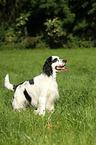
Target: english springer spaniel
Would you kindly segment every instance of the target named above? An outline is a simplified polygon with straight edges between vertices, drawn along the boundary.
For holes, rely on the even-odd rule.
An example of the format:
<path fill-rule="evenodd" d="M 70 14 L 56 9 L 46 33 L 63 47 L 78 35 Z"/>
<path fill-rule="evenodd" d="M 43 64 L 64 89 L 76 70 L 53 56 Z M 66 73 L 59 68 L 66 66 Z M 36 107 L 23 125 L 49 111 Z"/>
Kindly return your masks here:
<path fill-rule="evenodd" d="M 14 85 L 9 82 L 9 75 L 7 74 L 5 78 L 5 87 L 9 89 L 10 90 L 14 91 L 14 98 L 12 104 L 14 109 L 18 109 L 18 110 L 22 108 L 24 109 L 29 105 L 31 104 L 33 106 L 37 108 L 38 109 L 33 111 L 35 111 L 35 114 L 43 115 L 44 117 L 45 113 L 45 110 L 52 111 L 54 111 L 54 104 L 55 100 L 59 98 L 58 86 L 56 80 L 56 72 L 65 71 L 63 70 L 67 71 L 67 68 L 65 66 L 67 62 L 67 60 L 59 59 L 59 57 L 57 56 L 51 56 L 46 60 L 44 65 L 43 68 L 43 73 L 28 81 L 25 81 L 25 82 L 18 85 Z"/>

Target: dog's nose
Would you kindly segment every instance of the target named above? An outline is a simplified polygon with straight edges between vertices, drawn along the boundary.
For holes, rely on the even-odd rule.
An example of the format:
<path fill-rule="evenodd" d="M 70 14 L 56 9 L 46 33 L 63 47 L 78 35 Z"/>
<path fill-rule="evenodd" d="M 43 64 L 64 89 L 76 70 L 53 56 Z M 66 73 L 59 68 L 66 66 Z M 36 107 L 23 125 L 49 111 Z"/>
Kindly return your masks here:
<path fill-rule="evenodd" d="M 62 62 L 67 63 L 67 60 L 62 60 Z"/>

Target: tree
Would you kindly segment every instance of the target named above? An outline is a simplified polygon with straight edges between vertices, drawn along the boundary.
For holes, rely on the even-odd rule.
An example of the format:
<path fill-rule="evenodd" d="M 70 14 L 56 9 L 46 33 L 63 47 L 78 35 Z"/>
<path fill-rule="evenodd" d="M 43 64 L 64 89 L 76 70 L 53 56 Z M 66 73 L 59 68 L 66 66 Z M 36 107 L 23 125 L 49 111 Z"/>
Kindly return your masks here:
<path fill-rule="evenodd" d="M 79 40 L 95 41 L 96 25 L 96 4 L 95 0 L 90 0 L 92 1 L 86 0 L 38 0 L 0 0 L 0 36 L 2 32 L 3 39 L 7 29 L 8 30 L 9 29 L 12 35 L 14 36 L 18 36 L 17 30 L 18 31 L 19 30 L 26 35 L 21 35 L 23 36 L 27 35 L 36 37 L 37 35 L 42 36 L 42 38 L 45 38 L 45 32 L 46 28 L 45 24 L 47 20 L 52 20 L 55 18 L 59 18 L 60 25 L 61 24 L 59 29 L 63 31 L 62 33 L 64 37 L 62 37 L 63 41 L 62 42 L 66 43 L 70 40 L 71 44 L 73 40 L 76 44 L 78 39 Z M 22 22 L 23 20 L 23 24 L 21 27 L 21 23 L 17 26 L 21 21 L 20 17 L 22 16 L 20 15 L 24 16 Z M 28 20 L 26 22 L 25 16 L 27 16 Z M 14 33 L 12 34 L 12 28 Z M 53 35 L 54 39 L 55 38 L 54 36 L 56 35 Z M 15 40 L 19 40 L 17 39 L 12 39 Z M 4 30 L 4 31 L 1 30 L 5 29 Z"/>
<path fill-rule="evenodd" d="M 80 1 L 82 0 L 70 0 L 69 4 L 70 4 L 71 11 L 74 13 L 75 13 L 75 19 L 73 29 L 73 34 L 78 36 L 82 39 L 91 40 L 89 39 L 93 40 L 95 39 L 96 27 L 96 4 L 95 0 L 90 1 L 86 0 Z"/>

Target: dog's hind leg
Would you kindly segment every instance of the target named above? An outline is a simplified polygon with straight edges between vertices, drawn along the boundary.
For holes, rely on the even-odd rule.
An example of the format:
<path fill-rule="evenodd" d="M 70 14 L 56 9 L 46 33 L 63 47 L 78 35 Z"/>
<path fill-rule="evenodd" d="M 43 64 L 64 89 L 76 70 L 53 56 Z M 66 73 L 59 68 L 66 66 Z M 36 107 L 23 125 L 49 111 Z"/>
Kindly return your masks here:
<path fill-rule="evenodd" d="M 14 98 L 12 104 L 14 110 L 17 109 L 17 110 L 22 109 L 26 110 L 25 109 L 25 101 L 26 101 L 25 97 L 23 93 L 21 95 L 20 93 L 20 97 L 16 92 L 14 95 Z"/>

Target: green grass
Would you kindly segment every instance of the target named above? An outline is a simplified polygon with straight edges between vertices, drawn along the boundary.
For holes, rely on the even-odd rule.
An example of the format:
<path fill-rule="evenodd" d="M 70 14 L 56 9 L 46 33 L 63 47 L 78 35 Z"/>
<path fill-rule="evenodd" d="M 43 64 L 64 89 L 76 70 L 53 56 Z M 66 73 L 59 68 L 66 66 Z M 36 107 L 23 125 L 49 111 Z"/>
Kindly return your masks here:
<path fill-rule="evenodd" d="M 0 51 L 0 144 L 3 145 L 46 145 L 95 145 L 96 143 L 96 49 L 87 49 L 67 50 L 61 49 L 59 50 L 13 50 L 15 51 L 10 50 Z M 61 58 L 67 59 L 68 61 L 67 67 L 68 71 L 66 72 L 61 72 L 57 74 L 57 80 L 59 89 L 60 99 L 56 102 L 55 107 L 55 111 L 52 115 L 46 111 L 46 115 L 43 117 L 34 114 L 34 108 L 30 107 L 27 111 L 21 111 L 20 113 L 17 111 L 12 111 L 12 102 L 13 92 L 7 90 L 4 86 L 4 77 L 8 72 L 10 76 L 10 82 L 14 84 L 18 84 L 26 80 L 28 80 L 38 75 L 42 72 L 42 67 L 47 57 L 52 55 L 57 55 Z"/>

